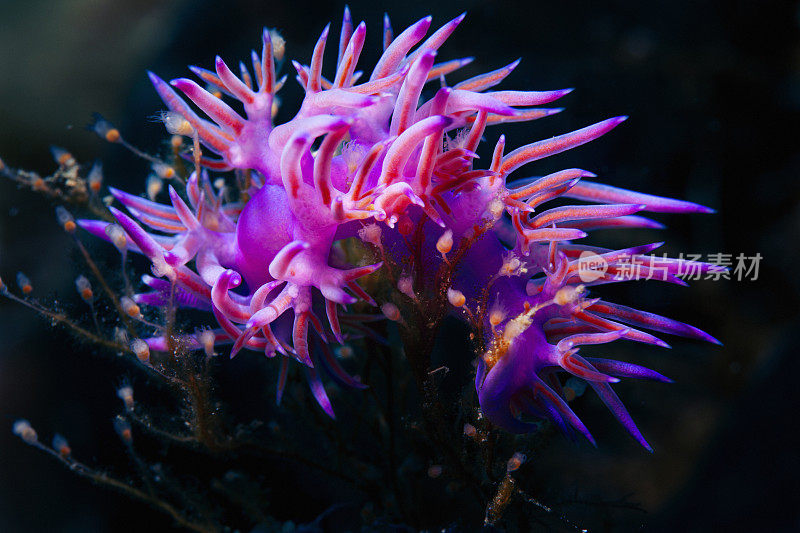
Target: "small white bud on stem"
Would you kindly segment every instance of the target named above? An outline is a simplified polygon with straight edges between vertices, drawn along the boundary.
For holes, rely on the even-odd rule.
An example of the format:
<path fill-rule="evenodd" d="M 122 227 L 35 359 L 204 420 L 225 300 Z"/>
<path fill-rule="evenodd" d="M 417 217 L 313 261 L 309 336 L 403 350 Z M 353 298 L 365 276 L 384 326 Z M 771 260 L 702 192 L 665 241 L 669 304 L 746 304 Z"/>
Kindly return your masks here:
<path fill-rule="evenodd" d="M 130 346 L 132 351 L 136 356 L 142 363 L 148 364 L 150 359 L 150 351 L 148 346 L 146 342 L 141 339 L 137 338 L 132 341 Z"/>
<path fill-rule="evenodd" d="M 38 442 L 38 436 L 36 432 L 28 421 L 23 419 L 20 419 L 15 422 L 12 429 L 13 433 L 25 442 L 29 444 L 34 444 Z"/>
<path fill-rule="evenodd" d="M 437 241 L 436 246 L 437 250 L 444 256 L 451 251 L 453 244 L 453 231 L 448 229 L 443 233 Z"/>

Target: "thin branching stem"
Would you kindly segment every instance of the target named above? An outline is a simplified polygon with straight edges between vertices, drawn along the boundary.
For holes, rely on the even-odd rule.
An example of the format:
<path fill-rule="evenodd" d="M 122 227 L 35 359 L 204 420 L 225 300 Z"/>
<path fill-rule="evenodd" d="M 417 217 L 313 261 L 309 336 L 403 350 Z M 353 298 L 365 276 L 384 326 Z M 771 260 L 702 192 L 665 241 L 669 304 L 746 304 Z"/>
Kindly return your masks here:
<path fill-rule="evenodd" d="M 106 473 L 88 466 L 76 460 L 69 455 L 63 455 L 57 451 L 37 441 L 30 444 L 36 448 L 54 457 L 73 472 L 99 485 L 110 487 L 123 493 L 130 497 L 146 503 L 167 514 L 180 526 L 190 530 L 205 533 L 216 532 L 222 530 L 217 524 L 206 522 L 198 522 L 191 519 L 171 504 L 126 482 L 113 477 Z"/>
<path fill-rule="evenodd" d="M 112 302 L 119 316 L 126 328 L 129 334 L 134 337 L 138 336 L 136 329 L 132 321 L 122 307 L 120 300 L 115 292 L 111 288 L 95 262 L 92 258 L 88 251 L 77 236 L 74 236 L 74 241 L 91 271 L 100 284 L 104 292 Z"/>

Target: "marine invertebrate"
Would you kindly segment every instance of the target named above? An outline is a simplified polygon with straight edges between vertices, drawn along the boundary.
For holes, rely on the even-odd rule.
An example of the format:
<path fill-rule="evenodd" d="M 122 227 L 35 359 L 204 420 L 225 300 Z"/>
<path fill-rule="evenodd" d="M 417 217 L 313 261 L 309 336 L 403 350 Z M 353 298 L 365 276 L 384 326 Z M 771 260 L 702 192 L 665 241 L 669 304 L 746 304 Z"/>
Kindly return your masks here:
<path fill-rule="evenodd" d="M 666 347 L 651 331 L 716 342 L 713 337 L 684 323 L 599 299 L 608 284 L 652 278 L 681 285 L 684 272 L 709 272 L 717 266 L 651 255 L 661 243 L 613 249 L 585 244 L 595 229 L 661 228 L 639 212 L 709 213 L 702 205 L 602 185 L 590 171 L 570 168 L 539 177 L 523 177 L 528 164 L 570 150 L 606 134 L 626 119 L 617 116 L 562 135 L 507 150 L 505 137 L 490 126 L 549 117 L 562 110 L 548 106 L 571 90 L 521 91 L 496 89 L 520 62 L 455 83 L 470 58 L 439 61 L 439 49 L 465 17 L 461 15 L 430 34 L 429 16 L 394 37 L 388 17 L 383 21 L 383 53 L 372 71 L 358 72 L 359 57 L 366 42 L 366 24 L 354 25 L 346 9 L 334 69 L 323 60 L 330 31 L 324 28 L 308 65 L 292 62 L 305 95 L 295 117 L 274 124 L 285 45 L 275 32 L 263 31 L 261 52 L 236 74 L 218 57 L 212 70 L 191 67 L 200 82 L 182 78 L 167 82 L 151 72 L 150 79 L 168 109 L 160 115 L 171 138 L 163 154 L 152 156 L 130 145 L 121 132 L 100 117 L 91 127 L 100 137 L 144 157 L 152 171 L 142 196 L 111 187 L 105 198 L 102 166 L 84 167 L 65 149 L 52 149 L 59 169 L 48 177 L 0 166 L 0 173 L 93 217 L 77 220 L 62 206 L 55 216 L 89 266 L 74 282 L 86 319 L 74 319 L 36 299 L 35 282 L 20 272 L 16 294 L 0 282 L 0 293 L 30 307 L 83 338 L 113 350 L 175 391 L 178 409 L 167 416 L 146 411 L 148 400 L 128 378 L 116 391 L 123 408 L 113 425 L 141 479 L 131 483 L 77 461 L 63 437 L 43 445 L 29 423 L 20 420 L 14 430 L 24 441 L 55 456 L 75 472 L 152 504 L 194 530 L 219 530 L 226 519 L 204 510 L 226 508 L 194 490 L 195 471 L 187 484 L 154 462 L 151 474 L 136 450 L 140 431 L 171 446 L 211 453 L 231 472 L 260 473 L 242 456 L 257 448 L 259 456 L 288 460 L 362 491 L 378 515 L 425 527 L 443 525 L 418 518 L 412 509 L 447 493 L 486 504 L 480 520 L 499 521 L 516 496 L 531 503 L 521 474 L 546 431 L 522 440 L 500 434 L 536 432 L 544 418 L 569 436 L 593 437 L 570 403 L 588 384 L 641 445 L 650 448 L 611 386 L 623 377 L 668 381 L 667 377 L 638 365 L 594 357 L 582 346 L 628 340 Z M 248 425 L 226 411 L 218 375 L 255 362 L 274 379 L 277 402 Z M 460 319 L 471 331 L 472 348 L 432 356 L 445 317 Z M 83 243 L 84 231 L 114 245 L 113 273 L 103 272 Z M 153 267 L 138 283 L 127 276 L 131 253 L 145 257 Z M 239 493 L 238 477 L 209 472 L 208 486 Z M 330 397 L 330 382 L 371 391 Z M 443 385 L 445 377 L 467 390 L 456 400 Z M 317 448 L 301 450 L 302 428 L 311 434 Z M 419 482 L 447 480 L 447 489 L 430 491 Z M 232 505 L 247 516 L 254 506 L 240 498 Z M 270 361 L 248 356 L 226 362 L 244 351 L 263 353 Z M 311 393 L 293 380 L 302 371 Z M 260 511 L 245 525 L 266 522 Z"/>
<path fill-rule="evenodd" d="M 184 341 L 198 350 L 205 344 L 232 344 L 231 357 L 241 349 L 258 350 L 280 360 L 278 395 L 280 399 L 291 359 L 303 365 L 316 400 L 331 417 L 335 415 L 318 373 L 319 366 L 344 385 L 362 386 L 342 369 L 326 344 L 346 338 L 342 328 L 359 320 L 339 310 L 360 300 L 376 306 L 376 301 L 357 283 L 359 278 L 404 264 L 408 272 L 402 293 L 414 300 L 415 290 L 446 291 L 450 303 L 480 331 L 485 352 L 479 359 L 475 384 L 482 411 L 496 425 L 516 433 L 534 429 L 523 417 L 548 418 L 568 433 L 576 431 L 592 441 L 590 433 L 561 397 L 558 373 L 565 372 L 587 381 L 630 433 L 645 447 L 649 447 L 611 387 L 622 376 L 666 381 L 659 373 L 632 364 L 580 356 L 579 346 L 627 339 L 666 347 L 664 342 L 639 328 L 713 341 L 712 337 L 683 323 L 587 296 L 590 287 L 662 274 L 664 280 L 679 283 L 681 261 L 647 256 L 658 244 L 612 250 L 576 244 L 597 227 L 658 227 L 658 223 L 635 214 L 642 211 L 692 213 L 711 212 L 698 204 L 624 190 L 585 180 L 596 176 L 586 170 L 568 169 L 537 178 L 514 179 L 515 172 L 526 164 L 569 150 L 604 135 L 626 119 L 617 117 L 507 152 L 502 134 L 485 169 L 478 167 L 476 152 L 490 125 L 544 118 L 562 110 L 543 106 L 566 95 L 570 90 L 529 91 L 493 90 L 519 63 L 451 85 L 444 79 L 470 60 L 462 59 L 436 63 L 438 50 L 465 17 L 461 14 L 425 38 L 432 20 L 424 17 L 394 38 L 388 22 L 383 29 L 384 52 L 366 80 L 356 70 L 366 35 L 366 24 L 353 25 L 348 12 L 342 24 L 337 63 L 329 80 L 322 73 L 329 26 L 320 35 L 309 65 L 292 62 L 306 95 L 296 117 L 280 125 L 272 124 L 274 97 L 284 83 L 277 79 L 271 34 L 265 29 L 261 54 L 252 54 L 252 72 L 243 66 L 239 77 L 217 56 L 214 70 L 192 69 L 209 87 L 181 77 L 168 83 L 150 72 L 150 80 L 169 109 L 168 128 L 194 139 L 196 167 L 186 185 L 187 203 L 171 185 L 168 206 L 114 189 L 110 191 L 131 215 L 109 208 L 129 239 L 126 247 L 151 259 L 154 276 L 142 279 L 154 291 L 135 295 L 138 305 L 165 306 L 171 297 L 180 306 L 211 310 L 219 323 L 211 341 L 188 337 Z M 239 202 L 230 203 L 212 189 L 208 172 L 236 171 L 248 175 Z M 380 261 L 359 266 L 344 264 L 336 244 L 356 236 L 377 250 Z M 599 256 L 605 267 L 582 282 L 582 252 Z M 110 240 L 109 223 L 83 219 L 78 225 L 98 236 Z M 171 338 L 166 333 L 146 340 L 149 350 L 166 350 Z M 544 204 L 564 197 L 586 203 L 548 208 Z M 389 318 L 403 320 L 398 307 L 389 302 Z M 445 264 L 450 270 L 445 280 L 432 274 Z M 208 118 L 201 118 L 186 101 L 193 102 Z M 245 113 L 236 112 L 226 101 L 238 103 Z M 200 156 L 201 147 L 219 157 Z M 625 266 L 645 262 L 636 272 Z"/>

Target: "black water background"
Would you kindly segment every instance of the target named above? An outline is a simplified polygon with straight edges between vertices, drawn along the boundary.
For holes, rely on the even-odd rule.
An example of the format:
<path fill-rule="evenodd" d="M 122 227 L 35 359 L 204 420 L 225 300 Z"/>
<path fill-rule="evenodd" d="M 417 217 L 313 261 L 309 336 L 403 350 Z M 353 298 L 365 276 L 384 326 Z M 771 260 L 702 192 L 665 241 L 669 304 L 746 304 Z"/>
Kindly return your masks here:
<path fill-rule="evenodd" d="M 800 115 L 800 13 L 797 2 L 681 2 L 464 2 L 459 5 L 410 1 L 393 6 L 370 2 L 349 2 L 355 19 L 368 21 L 368 47 L 375 51 L 381 12 L 390 11 L 396 29 L 430 12 L 438 24 L 466 9 L 469 16 L 440 57 L 477 56 L 467 74 L 475 74 L 524 57 L 507 87 L 545 89 L 573 86 L 579 90 L 565 99 L 566 113 L 532 125 L 507 128 L 510 147 L 619 114 L 631 115 L 631 120 L 601 141 L 537 167 L 536 173 L 571 165 L 595 170 L 606 182 L 658 194 L 687 198 L 717 208 L 716 216 L 658 217 L 671 227 L 662 236 L 640 232 L 641 242 L 665 238 L 669 252 L 763 254 L 758 282 L 702 282 L 690 289 L 658 286 L 621 289 L 618 299 L 704 327 L 726 344 L 721 348 L 676 340 L 671 353 L 627 345 L 619 353 L 657 368 L 678 381 L 670 387 L 646 384 L 623 387 L 621 393 L 657 451 L 646 457 L 600 409 L 588 404 L 584 412 L 601 445 L 599 451 L 565 446 L 540 459 L 542 481 L 616 498 L 630 493 L 650 511 L 607 526 L 612 530 L 676 530 L 782 531 L 800 527 L 797 442 L 798 306 L 797 246 L 800 241 L 798 119 Z M 52 167 L 46 151 L 51 143 L 66 146 L 83 161 L 102 157 L 111 183 L 134 192 L 142 188 L 145 166 L 82 130 L 94 110 L 114 120 L 135 143 L 154 151 L 161 129 L 148 119 L 161 108 L 143 73 L 149 67 L 167 78 L 186 75 L 185 64 L 210 65 L 214 54 L 242 59 L 257 42 L 261 25 L 278 26 L 288 41 L 288 56 L 306 61 L 324 22 L 341 20 L 341 4 L 299 1 L 286 2 L 106 2 L 3 2 L 0 6 L 0 156 L 10 165 L 45 171 Z M 17 417 L 28 417 L 46 439 L 56 430 L 68 436 L 76 452 L 88 460 L 127 467 L 109 426 L 118 404 L 113 391 L 127 368 L 98 356 L 76 353 L 72 341 L 26 311 L 0 300 L 0 529 L 7 531 L 122 531 L 169 526 L 165 517 L 79 479 L 10 436 L 10 426 Z M 21 269 L 33 279 L 40 294 L 72 295 L 72 280 L 77 273 L 68 241 L 57 230 L 48 203 L 7 183 L 0 185 L 0 273 L 7 282 Z M 310 519 L 300 498 L 287 513 L 299 521 Z"/>

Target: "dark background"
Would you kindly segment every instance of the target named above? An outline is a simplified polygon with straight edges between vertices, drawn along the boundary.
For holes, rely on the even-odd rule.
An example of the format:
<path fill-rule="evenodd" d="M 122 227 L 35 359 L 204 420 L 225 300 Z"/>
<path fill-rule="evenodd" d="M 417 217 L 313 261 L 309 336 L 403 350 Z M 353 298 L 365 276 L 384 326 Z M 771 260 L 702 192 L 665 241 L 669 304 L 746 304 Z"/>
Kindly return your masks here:
<path fill-rule="evenodd" d="M 671 228 L 657 235 L 647 232 L 605 237 L 610 242 L 635 244 L 665 239 L 670 253 L 727 253 L 763 256 L 758 281 L 701 281 L 688 288 L 650 284 L 618 289 L 617 300 L 698 325 L 725 342 L 724 348 L 671 338 L 671 351 L 614 344 L 615 354 L 655 368 L 677 380 L 673 385 L 622 383 L 618 389 L 656 451 L 651 455 L 639 449 L 595 402 L 588 400 L 577 410 L 598 439 L 599 449 L 555 443 L 533 460 L 535 475 L 557 495 L 576 490 L 611 500 L 626 497 L 646 509 L 597 526 L 612 530 L 783 531 L 800 529 L 800 459 L 797 452 L 800 303 L 796 248 L 800 242 L 800 152 L 797 139 L 800 128 L 800 3 L 787 1 L 517 2 L 349 2 L 355 20 L 367 20 L 368 34 L 362 66 L 376 59 L 382 12 L 389 11 L 396 32 L 430 12 L 436 27 L 466 9 L 469 16 L 440 53 L 440 59 L 475 56 L 464 77 L 491 70 L 522 56 L 524 60 L 503 87 L 525 89 L 578 88 L 564 100 L 565 113 L 530 125 L 505 128 L 509 148 L 622 113 L 632 119 L 600 141 L 542 164 L 536 171 L 575 166 L 597 171 L 603 182 L 652 193 L 689 199 L 718 209 L 717 215 L 657 216 Z M 155 151 L 163 128 L 151 119 L 162 107 L 143 73 L 148 67 L 166 78 L 187 75 L 186 63 L 209 67 L 216 52 L 233 61 L 258 45 L 261 26 L 278 27 L 287 41 L 287 56 L 307 62 L 318 33 L 330 19 L 337 42 L 342 4 L 299 0 L 215 2 L 3 1 L 0 7 L 0 156 L 9 165 L 45 172 L 52 170 L 48 145 L 66 146 L 82 161 L 104 159 L 107 183 L 135 192 L 142 190 L 147 166 L 83 130 L 93 111 L 104 113 L 133 143 Z M 127 464 L 109 424 L 118 404 L 114 390 L 130 369 L 102 355 L 78 350 L 68 336 L 51 328 L 27 310 L 0 299 L 0 531 L 121 531 L 169 527 L 169 519 L 76 477 L 11 435 L 13 420 L 28 417 L 46 441 L 56 431 L 67 436 L 76 455 L 90 464 Z M 10 283 L 18 269 L 27 272 L 40 296 L 60 295 L 74 306 L 72 281 L 79 271 L 69 241 L 57 228 L 48 202 L 9 183 L 0 183 L 0 275 Z M 295 108 L 300 92 L 290 75 L 283 119 Z M 308 521 L 299 502 L 283 519 Z"/>

